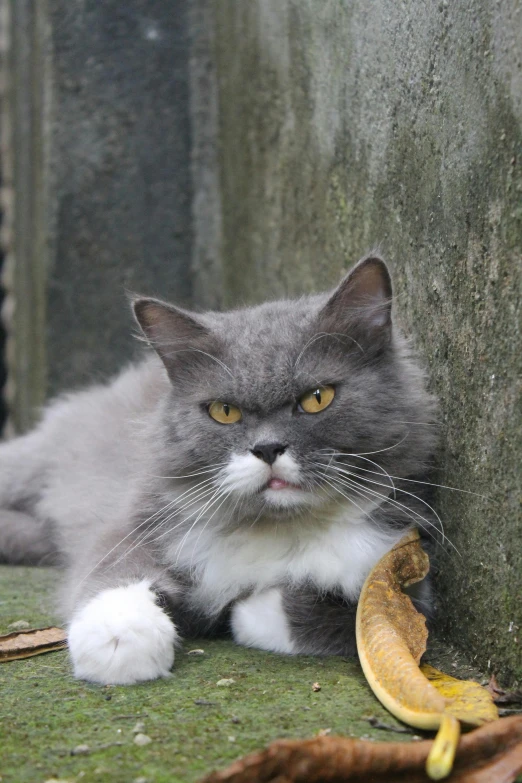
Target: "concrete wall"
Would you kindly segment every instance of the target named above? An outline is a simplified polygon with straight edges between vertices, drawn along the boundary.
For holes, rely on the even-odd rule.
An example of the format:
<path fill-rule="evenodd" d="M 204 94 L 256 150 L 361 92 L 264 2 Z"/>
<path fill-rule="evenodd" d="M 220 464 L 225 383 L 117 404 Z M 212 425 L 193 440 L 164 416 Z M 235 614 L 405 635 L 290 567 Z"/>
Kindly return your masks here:
<path fill-rule="evenodd" d="M 96 2 L 48 0 L 53 57 L 52 144 L 51 151 L 55 226 L 54 231 L 55 251 L 49 272 L 47 333 L 50 391 L 114 369 L 129 352 L 131 344 L 128 338 L 130 322 L 125 300 L 125 289 L 159 293 L 189 303 L 191 295 L 190 260 L 192 244 L 189 103 L 189 42 L 186 3 L 143 0 Z M 74 330 L 74 346 L 71 354 L 71 325 Z M 100 352 L 100 339 L 103 335 L 104 350 Z"/>
<path fill-rule="evenodd" d="M 127 2 L 86 0 L 4 0 L 2 7 L 3 82 L 8 85 L 3 100 L 4 202 L 6 217 L 2 242 L 9 252 L 4 280 L 8 293 L 4 314 L 10 338 L 8 349 L 9 378 L 6 393 L 15 429 L 27 429 L 46 396 L 110 374 L 131 356 L 137 344 L 128 336 L 133 326 L 124 291 L 164 294 L 188 305 L 192 296 L 192 193 L 190 111 L 189 101 L 191 40 L 187 4 L 179 0 L 131 0 Z"/>
<path fill-rule="evenodd" d="M 375 245 L 394 265 L 398 317 L 419 348 L 442 406 L 441 482 L 488 498 L 441 489 L 437 502 L 449 536 L 461 556 L 450 549 L 440 562 L 441 628 L 475 657 L 477 665 L 494 670 L 508 679 L 522 678 L 522 504 L 521 305 L 522 283 L 522 4 L 520 0 L 463 0 L 459 3 L 412 0 L 250 0 L 222 0 L 214 4 L 219 107 L 220 193 L 222 208 L 222 287 L 215 290 L 214 304 L 222 305 L 317 289 L 335 283 L 344 269 Z"/>

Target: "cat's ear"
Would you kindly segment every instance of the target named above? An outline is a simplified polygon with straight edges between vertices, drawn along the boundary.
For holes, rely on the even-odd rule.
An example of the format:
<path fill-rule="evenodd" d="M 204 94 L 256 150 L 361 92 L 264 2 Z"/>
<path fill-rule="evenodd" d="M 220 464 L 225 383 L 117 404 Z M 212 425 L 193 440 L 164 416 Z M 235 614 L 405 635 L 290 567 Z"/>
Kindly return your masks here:
<path fill-rule="evenodd" d="M 180 354 L 185 354 L 189 351 L 197 351 L 199 346 L 208 343 L 210 336 L 209 330 L 191 313 L 157 299 L 137 297 L 132 300 L 133 313 L 144 335 L 163 361 L 168 371 L 173 366 Z"/>
<path fill-rule="evenodd" d="M 338 333 L 342 332 L 354 337 L 358 342 L 379 349 L 386 347 L 391 342 L 392 321 L 391 314 L 392 292 L 391 278 L 385 262 L 377 256 L 369 256 L 361 260 L 346 276 L 337 287 L 319 314 L 321 327 L 325 332 Z"/>

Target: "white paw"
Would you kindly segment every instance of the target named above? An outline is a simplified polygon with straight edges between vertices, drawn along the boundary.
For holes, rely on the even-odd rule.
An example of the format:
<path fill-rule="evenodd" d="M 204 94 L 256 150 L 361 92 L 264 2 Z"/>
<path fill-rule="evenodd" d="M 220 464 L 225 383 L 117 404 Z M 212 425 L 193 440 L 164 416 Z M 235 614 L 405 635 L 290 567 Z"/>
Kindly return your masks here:
<path fill-rule="evenodd" d="M 293 653 L 294 645 L 291 639 L 288 623 L 283 607 L 281 591 L 275 588 L 251 595 L 249 598 L 237 602 L 232 608 L 231 619 L 233 638 L 239 644 L 282 653 Z"/>
<path fill-rule="evenodd" d="M 130 684 L 167 676 L 174 660 L 174 644 L 178 636 L 174 625 L 155 601 L 155 596 L 147 579 L 124 587 L 104 590 L 77 612 L 73 618 L 68 632 L 68 643 L 75 677 L 102 684 Z"/>

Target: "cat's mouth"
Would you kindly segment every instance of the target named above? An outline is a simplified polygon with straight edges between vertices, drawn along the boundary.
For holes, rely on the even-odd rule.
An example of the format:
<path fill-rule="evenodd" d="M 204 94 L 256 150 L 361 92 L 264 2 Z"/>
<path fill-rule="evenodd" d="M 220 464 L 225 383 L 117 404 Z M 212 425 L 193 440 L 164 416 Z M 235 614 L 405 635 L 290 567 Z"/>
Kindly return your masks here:
<path fill-rule="evenodd" d="M 272 477 L 267 483 L 263 489 L 268 489 L 280 491 L 285 489 L 298 490 L 302 488 L 299 485 L 291 483 L 281 478 L 276 477 Z"/>
<path fill-rule="evenodd" d="M 290 481 L 276 476 L 272 476 L 261 489 L 260 493 L 262 497 L 264 504 L 270 509 L 270 513 L 278 513 L 295 514 L 307 507 L 314 505 L 316 497 L 312 494 L 301 484 Z"/>

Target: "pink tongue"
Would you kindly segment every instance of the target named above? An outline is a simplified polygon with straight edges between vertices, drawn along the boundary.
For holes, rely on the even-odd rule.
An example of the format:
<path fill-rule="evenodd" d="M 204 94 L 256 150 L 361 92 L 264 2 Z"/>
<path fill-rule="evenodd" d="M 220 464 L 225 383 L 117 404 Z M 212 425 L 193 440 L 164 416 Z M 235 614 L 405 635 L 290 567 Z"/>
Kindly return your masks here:
<path fill-rule="evenodd" d="M 279 478 L 272 478 L 268 483 L 268 488 L 277 490 L 280 489 L 286 488 L 291 486 L 289 483 Z"/>

